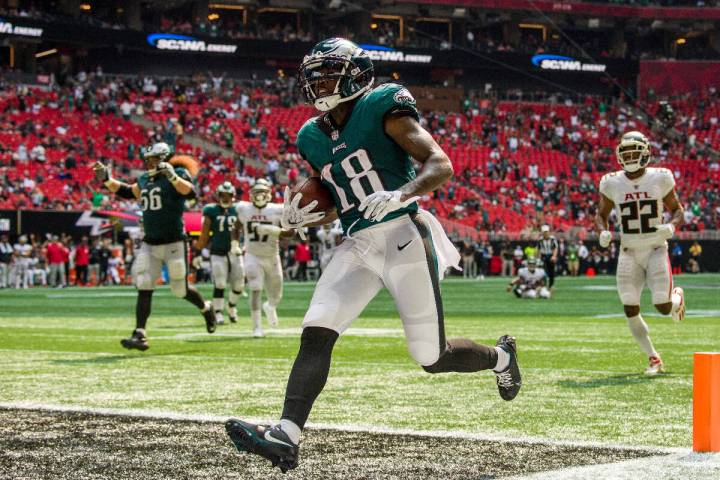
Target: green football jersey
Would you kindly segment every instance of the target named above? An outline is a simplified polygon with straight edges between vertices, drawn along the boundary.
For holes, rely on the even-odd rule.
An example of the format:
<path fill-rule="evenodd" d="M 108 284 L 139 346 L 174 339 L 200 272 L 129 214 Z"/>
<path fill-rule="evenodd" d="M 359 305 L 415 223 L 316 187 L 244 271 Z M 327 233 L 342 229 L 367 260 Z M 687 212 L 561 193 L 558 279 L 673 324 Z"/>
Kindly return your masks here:
<path fill-rule="evenodd" d="M 231 233 L 235 227 L 238 219 L 238 215 L 234 205 L 224 208 L 218 204 L 212 203 L 203 208 L 202 216 L 210 218 L 211 222 L 210 234 L 211 232 L 210 252 L 214 255 L 226 255 L 230 249 L 230 243 L 232 239 Z"/>
<path fill-rule="evenodd" d="M 185 209 L 185 197 L 181 195 L 164 175 L 151 176 L 147 173 L 143 173 L 137 181 L 141 193 L 140 204 L 143 215 L 142 220 L 145 242 L 153 245 L 169 243 L 185 239 L 185 231 L 183 217 Z M 188 173 L 184 168 L 176 167 L 175 171 L 178 176 L 188 181 L 192 181 Z"/>
<path fill-rule="evenodd" d="M 419 119 L 415 101 L 407 89 L 397 84 L 389 83 L 378 86 L 358 99 L 344 125 L 336 126 L 329 113 L 312 118 L 305 123 L 298 133 L 296 144 L 300 153 L 320 175 L 322 182 L 332 193 L 343 230 L 347 234 L 369 227 L 375 223 L 365 219 L 357 209 L 362 200 L 376 191 L 393 191 L 415 178 L 411 157 L 384 132 L 384 120 L 390 113 L 405 113 Z M 407 207 L 388 214 L 383 221 L 387 221 L 418 210 L 417 204 L 413 203 Z"/>

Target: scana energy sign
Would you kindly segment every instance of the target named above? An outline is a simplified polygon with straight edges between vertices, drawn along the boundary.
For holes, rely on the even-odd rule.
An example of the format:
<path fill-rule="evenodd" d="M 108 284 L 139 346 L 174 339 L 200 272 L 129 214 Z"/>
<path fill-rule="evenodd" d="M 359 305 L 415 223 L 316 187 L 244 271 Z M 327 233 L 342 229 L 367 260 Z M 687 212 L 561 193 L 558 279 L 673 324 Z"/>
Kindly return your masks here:
<path fill-rule="evenodd" d="M 183 35 L 155 33 L 148 35 L 147 42 L 152 46 L 161 50 L 192 52 L 224 53 L 229 54 L 235 53 L 237 49 L 237 45 L 227 44 L 211 44 L 193 37 Z"/>
<path fill-rule="evenodd" d="M 10 22 L 0 19 L 0 34 L 5 34 L 26 36 L 33 37 L 41 37 L 43 32 L 43 28 L 39 28 L 27 27 L 18 25 L 14 25 Z"/>
<path fill-rule="evenodd" d="M 548 70 L 572 71 L 591 72 L 605 72 L 607 66 L 603 64 L 596 64 L 584 63 L 569 57 L 546 54 L 532 56 L 532 63 L 537 66 L 543 69 Z"/>
<path fill-rule="evenodd" d="M 383 46 L 366 44 L 361 44 L 360 47 L 365 50 L 373 61 L 383 61 L 403 63 L 422 63 L 426 64 L 432 62 L 432 56 L 430 55 L 411 54 L 396 50 L 392 48 Z"/>

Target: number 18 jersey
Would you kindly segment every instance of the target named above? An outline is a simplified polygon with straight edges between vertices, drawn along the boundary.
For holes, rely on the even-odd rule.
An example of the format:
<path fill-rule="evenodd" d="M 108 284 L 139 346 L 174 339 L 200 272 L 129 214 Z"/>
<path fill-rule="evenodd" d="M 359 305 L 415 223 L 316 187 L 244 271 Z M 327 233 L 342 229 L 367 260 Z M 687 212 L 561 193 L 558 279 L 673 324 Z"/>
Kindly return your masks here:
<path fill-rule="evenodd" d="M 256 207 L 252 202 L 240 201 L 236 205 L 238 221 L 242 222 L 244 234 L 244 246 L 246 251 L 256 256 L 264 258 L 273 257 L 279 255 L 279 239 L 277 236 L 259 235 L 256 230 L 257 226 L 262 224 L 280 226 L 280 222 L 282 217 L 283 205 L 275 203 L 268 203 L 265 207 L 261 208 Z"/>
<path fill-rule="evenodd" d="M 664 243 L 655 231 L 656 226 L 663 223 L 663 198 L 675 188 L 675 181 L 672 172 L 665 168 L 646 168 L 645 172 L 641 177 L 630 180 L 622 170 L 607 174 L 602 177 L 599 188 L 600 192 L 608 198 L 613 201 L 618 219 L 621 225 L 621 242 L 625 247 L 656 246 Z"/>
<path fill-rule="evenodd" d="M 322 182 L 332 193 L 345 234 L 356 232 L 374 224 L 364 218 L 358 208 L 361 201 L 372 193 L 384 190 L 392 192 L 416 177 L 410 156 L 384 132 L 384 119 L 391 114 L 406 114 L 419 119 L 414 99 L 407 89 L 397 84 L 389 83 L 378 86 L 358 99 L 344 125 L 335 125 L 329 113 L 309 119 L 298 133 L 296 144 L 300 153 L 320 175 Z M 392 212 L 385 217 L 384 221 L 388 221 L 411 212 L 417 211 L 417 204 L 413 203 L 408 207 Z"/>

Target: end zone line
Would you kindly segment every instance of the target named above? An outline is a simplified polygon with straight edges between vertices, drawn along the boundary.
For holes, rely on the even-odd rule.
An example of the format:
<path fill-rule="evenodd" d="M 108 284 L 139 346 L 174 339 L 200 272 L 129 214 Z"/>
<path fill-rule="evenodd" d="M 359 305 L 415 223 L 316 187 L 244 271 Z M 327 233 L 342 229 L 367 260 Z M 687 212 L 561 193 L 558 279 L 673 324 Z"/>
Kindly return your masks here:
<path fill-rule="evenodd" d="M 462 439 L 466 440 L 492 442 L 507 444 L 539 444 L 563 447 L 572 447 L 623 450 L 642 450 L 660 455 L 665 454 L 686 454 L 692 452 L 689 448 L 618 444 L 608 442 L 559 440 L 527 436 L 504 436 L 497 434 L 474 433 L 465 431 L 429 430 L 419 430 L 355 424 L 313 423 L 306 424 L 310 430 L 329 430 L 359 433 L 384 434 L 403 436 L 413 436 L 433 438 Z M 217 415 L 193 414 L 137 409 L 99 408 L 24 401 L 17 402 L 0 402 L 0 409 L 13 410 L 42 410 L 52 412 L 89 414 L 161 420 L 191 421 L 222 424 L 230 417 Z M 243 417 L 244 420 L 254 423 L 275 423 L 267 419 L 262 419 Z"/>

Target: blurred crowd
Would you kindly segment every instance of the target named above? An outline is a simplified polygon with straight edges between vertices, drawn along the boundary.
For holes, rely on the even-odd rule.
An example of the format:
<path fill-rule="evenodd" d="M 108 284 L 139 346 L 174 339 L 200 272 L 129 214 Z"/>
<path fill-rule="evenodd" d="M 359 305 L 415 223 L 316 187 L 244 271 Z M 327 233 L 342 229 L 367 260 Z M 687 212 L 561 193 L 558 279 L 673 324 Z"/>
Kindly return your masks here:
<path fill-rule="evenodd" d="M 231 180 L 242 191 L 259 175 L 271 179 L 278 196 L 282 186 L 310 174 L 294 147 L 294 135 L 305 119 L 314 113 L 310 107 L 300 106 L 293 79 L 280 74 L 276 78 L 237 80 L 213 71 L 181 79 L 146 76 L 116 77 L 97 72 L 81 72 L 48 92 L 0 83 L 0 208 L 84 209 L 99 208 L 136 212 L 137 204 L 112 197 L 92 181 L 90 166 L 96 159 L 111 165 L 118 178 L 129 178 L 141 168 L 140 149 L 151 142 L 164 140 L 179 152 L 197 156 L 202 166 L 198 179 L 201 198 L 194 210 L 211 200 L 214 188 L 220 181 Z M 458 112 L 424 111 L 421 122 L 445 149 L 456 167 L 456 176 L 445 188 L 424 199 L 424 205 L 439 216 L 481 231 L 506 232 L 531 232 L 545 222 L 560 230 L 589 227 L 597 204 L 597 184 L 602 174 L 617 168 L 613 149 L 620 133 L 634 128 L 648 132 L 656 162 L 675 171 L 679 194 L 687 209 L 686 230 L 720 229 L 720 163 L 712 151 L 720 148 L 720 98 L 715 88 L 694 94 L 684 94 L 671 100 L 672 115 L 661 109 L 661 101 L 655 97 L 633 107 L 620 99 L 589 97 L 580 100 L 551 94 L 545 102 L 503 101 L 492 92 L 469 92 Z M 184 141 L 189 134 L 222 148 L 216 150 L 194 146 Z M 638 105 L 648 113 L 647 120 L 638 115 Z"/>
<path fill-rule="evenodd" d="M 128 285 L 132 283 L 132 266 L 135 259 L 136 243 L 128 237 L 123 243 L 114 243 L 110 237 L 83 237 L 74 239 L 68 234 L 39 236 L 34 234 L 22 235 L 15 238 L 3 233 L 0 237 L 0 288 L 16 288 L 86 286 Z M 516 242 L 501 241 L 491 242 L 456 239 L 455 244 L 462 257 L 462 272 L 452 272 L 465 278 L 481 280 L 488 276 L 515 276 L 519 268 L 530 258 L 539 258 L 538 244 L 532 241 Z M 332 254 L 332 248 L 327 242 L 340 243 L 340 237 L 329 238 L 330 230 L 326 228 L 311 235 L 309 241 L 296 240 L 282 240 L 280 250 L 285 280 L 317 280 Z M 558 276 L 614 274 L 617 265 L 618 249 L 614 242 L 609 249 L 600 249 L 596 244 L 559 237 L 558 242 L 558 254 L 555 269 Z M 671 242 L 669 251 L 674 274 L 702 272 L 702 246 L 695 241 L 685 250 L 679 242 Z M 211 283 L 210 253 L 208 249 L 197 249 L 197 239 L 191 239 L 189 260 L 191 279 L 196 283 Z M 167 283 L 167 272 L 163 271 L 163 280 Z"/>

